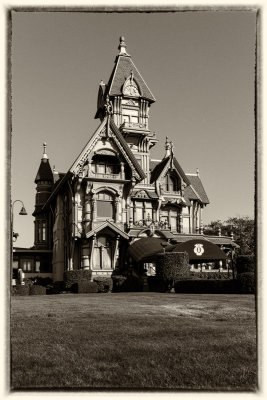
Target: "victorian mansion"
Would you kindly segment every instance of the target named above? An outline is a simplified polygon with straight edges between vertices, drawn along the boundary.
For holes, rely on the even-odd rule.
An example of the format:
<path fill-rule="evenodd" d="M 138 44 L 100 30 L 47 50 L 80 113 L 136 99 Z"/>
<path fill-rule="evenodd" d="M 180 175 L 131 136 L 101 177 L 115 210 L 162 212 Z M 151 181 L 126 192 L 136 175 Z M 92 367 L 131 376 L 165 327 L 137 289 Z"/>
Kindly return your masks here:
<path fill-rule="evenodd" d="M 151 159 L 150 151 L 158 142 L 156 135 L 149 130 L 149 110 L 156 100 L 152 93 L 127 52 L 124 38 L 120 37 L 119 50 L 111 76 L 106 84 L 101 81 L 99 88 L 95 118 L 99 119 L 99 125 L 66 173 L 58 173 L 51 169 L 45 146 L 42 159 L 35 180 L 36 185 L 35 220 L 35 237 L 34 246 L 30 249 L 17 249 L 13 257 L 19 262 L 17 266 L 30 274 L 39 273 L 52 277 L 54 281 L 62 281 L 65 269 L 91 269 L 94 275 L 110 276 L 113 270 L 127 271 L 130 265 L 133 270 L 135 260 L 129 256 L 129 247 L 140 238 L 158 238 L 171 244 L 183 242 L 196 238 L 206 238 L 217 245 L 231 245 L 231 239 L 223 237 L 204 237 L 202 226 L 202 210 L 209 202 L 198 173 L 190 174 L 185 173 L 175 156 L 172 142 L 166 138 L 164 156 L 161 161 Z M 30 260 L 25 268 L 22 259 Z"/>

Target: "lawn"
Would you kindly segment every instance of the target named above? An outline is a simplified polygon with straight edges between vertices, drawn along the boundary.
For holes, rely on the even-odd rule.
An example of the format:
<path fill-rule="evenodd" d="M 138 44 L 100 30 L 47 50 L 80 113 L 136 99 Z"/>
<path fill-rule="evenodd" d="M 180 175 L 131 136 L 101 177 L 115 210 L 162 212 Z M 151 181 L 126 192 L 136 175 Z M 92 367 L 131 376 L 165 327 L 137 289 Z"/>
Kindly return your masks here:
<path fill-rule="evenodd" d="M 254 295 L 232 295 L 153 293 L 109 293 L 107 294 L 66 294 L 46 296 L 32 296 L 12 297 L 11 304 L 11 388 L 15 390 L 26 389 L 105 389 L 200 390 L 252 391 L 257 389 L 257 362 L 256 339 L 255 306 Z"/>

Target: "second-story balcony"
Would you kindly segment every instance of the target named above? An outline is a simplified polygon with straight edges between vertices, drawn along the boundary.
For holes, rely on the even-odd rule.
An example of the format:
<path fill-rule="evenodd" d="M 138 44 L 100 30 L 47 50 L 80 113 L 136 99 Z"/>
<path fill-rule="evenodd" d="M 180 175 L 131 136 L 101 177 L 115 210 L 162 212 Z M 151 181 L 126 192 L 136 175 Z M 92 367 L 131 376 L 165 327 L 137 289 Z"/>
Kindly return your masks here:
<path fill-rule="evenodd" d="M 125 129 L 142 130 L 146 130 L 148 131 L 147 125 L 143 123 L 135 122 L 126 121 L 121 125 L 121 129 Z"/>

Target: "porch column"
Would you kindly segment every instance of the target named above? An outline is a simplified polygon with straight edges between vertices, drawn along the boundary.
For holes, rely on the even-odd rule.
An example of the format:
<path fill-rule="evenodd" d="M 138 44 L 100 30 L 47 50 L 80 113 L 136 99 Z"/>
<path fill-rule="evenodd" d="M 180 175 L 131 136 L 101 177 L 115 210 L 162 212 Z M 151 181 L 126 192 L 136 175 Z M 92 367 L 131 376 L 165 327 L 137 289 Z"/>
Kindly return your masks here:
<path fill-rule="evenodd" d="M 82 268 L 85 269 L 89 269 L 89 248 L 88 243 L 86 243 L 82 245 Z"/>
<path fill-rule="evenodd" d="M 94 248 L 96 239 L 96 235 L 94 234 L 92 238 L 91 248 L 90 261 L 90 269 L 93 270 L 93 264 Z"/>
<path fill-rule="evenodd" d="M 116 237 L 114 252 L 113 257 L 112 269 L 115 270 L 116 266 L 116 262 L 118 258 L 118 249 L 120 237 L 118 234 Z"/>

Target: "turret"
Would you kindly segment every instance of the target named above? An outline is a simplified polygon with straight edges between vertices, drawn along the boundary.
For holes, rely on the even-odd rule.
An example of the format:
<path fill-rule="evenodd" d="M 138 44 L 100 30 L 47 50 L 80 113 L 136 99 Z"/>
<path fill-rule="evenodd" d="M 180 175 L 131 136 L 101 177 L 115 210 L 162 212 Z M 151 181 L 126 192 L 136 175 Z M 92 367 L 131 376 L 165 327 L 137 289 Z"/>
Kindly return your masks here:
<path fill-rule="evenodd" d="M 35 217 L 35 246 L 39 248 L 43 248 L 48 246 L 49 240 L 48 233 L 49 217 L 48 213 L 43 211 L 42 209 L 45 203 L 49 197 L 51 193 L 53 184 L 53 174 L 50 166 L 48 157 L 46 153 L 46 143 L 43 143 L 43 154 L 39 168 L 35 179 L 36 187 L 35 205 L 35 209 L 32 215 Z"/>

